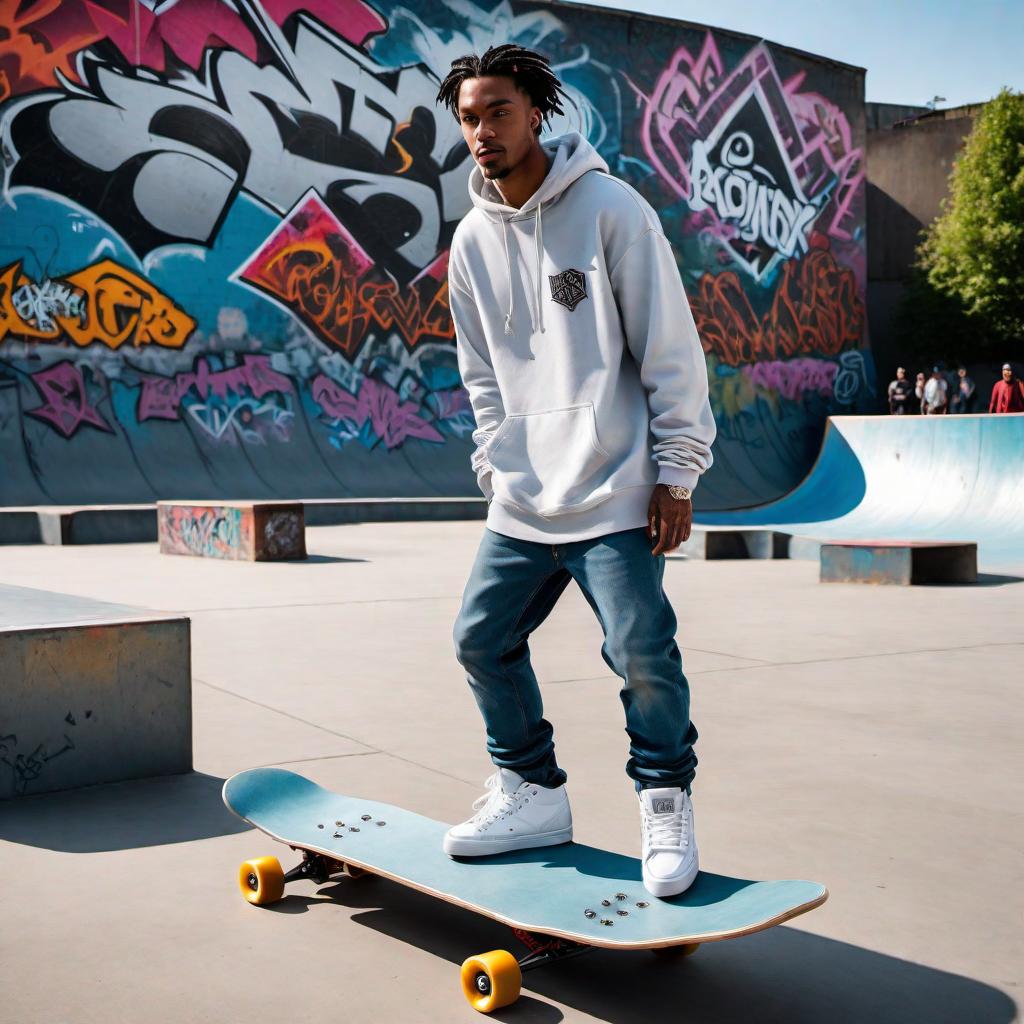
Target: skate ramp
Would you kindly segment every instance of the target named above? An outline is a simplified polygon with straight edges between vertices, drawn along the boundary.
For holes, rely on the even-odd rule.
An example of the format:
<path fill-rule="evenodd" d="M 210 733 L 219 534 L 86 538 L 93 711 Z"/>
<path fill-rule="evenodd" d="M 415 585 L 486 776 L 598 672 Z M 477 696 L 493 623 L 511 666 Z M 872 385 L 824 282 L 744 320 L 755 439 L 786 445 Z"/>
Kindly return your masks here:
<path fill-rule="evenodd" d="M 789 494 L 772 503 L 745 510 L 695 514 L 698 526 L 761 526 L 812 539 L 893 539 L 977 541 L 980 567 L 991 571 L 1024 573 L 1024 414 L 993 416 L 983 414 L 933 417 L 844 416 L 829 418 L 819 456 L 805 480 Z"/>

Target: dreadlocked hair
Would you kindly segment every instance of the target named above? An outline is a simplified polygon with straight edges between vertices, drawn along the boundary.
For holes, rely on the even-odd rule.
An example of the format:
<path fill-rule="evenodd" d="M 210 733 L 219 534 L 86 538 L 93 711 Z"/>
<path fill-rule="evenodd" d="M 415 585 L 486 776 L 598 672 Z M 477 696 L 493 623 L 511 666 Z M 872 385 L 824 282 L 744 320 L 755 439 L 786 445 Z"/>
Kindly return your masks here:
<path fill-rule="evenodd" d="M 559 96 L 566 96 L 560 81 L 550 70 L 548 59 L 533 51 L 514 44 L 504 44 L 486 49 L 482 56 L 468 55 L 458 58 L 452 62 L 450 71 L 441 84 L 437 96 L 437 101 L 450 109 L 455 118 L 459 120 L 458 101 L 460 88 L 465 79 L 489 76 L 504 76 L 512 78 L 518 87 L 527 92 L 533 105 L 539 108 L 543 122 L 548 122 L 551 114 L 563 114 Z"/>

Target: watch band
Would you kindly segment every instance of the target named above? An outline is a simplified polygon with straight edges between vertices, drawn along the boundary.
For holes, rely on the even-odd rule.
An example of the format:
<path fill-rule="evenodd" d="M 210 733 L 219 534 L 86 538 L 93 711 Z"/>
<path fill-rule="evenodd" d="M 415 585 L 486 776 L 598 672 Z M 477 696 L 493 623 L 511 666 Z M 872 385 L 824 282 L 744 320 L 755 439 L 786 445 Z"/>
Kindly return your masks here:
<path fill-rule="evenodd" d="M 689 500 L 692 496 L 692 490 L 686 487 L 677 485 L 670 485 L 668 489 L 670 494 L 674 499 L 681 500 Z"/>

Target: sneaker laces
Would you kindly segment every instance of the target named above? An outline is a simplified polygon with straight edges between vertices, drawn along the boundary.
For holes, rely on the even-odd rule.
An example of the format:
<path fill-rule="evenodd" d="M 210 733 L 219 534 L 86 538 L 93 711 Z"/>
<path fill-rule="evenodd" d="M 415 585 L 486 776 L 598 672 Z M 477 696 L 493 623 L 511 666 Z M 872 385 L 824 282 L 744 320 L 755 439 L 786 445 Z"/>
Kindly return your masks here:
<path fill-rule="evenodd" d="M 518 808 L 519 801 L 514 794 L 506 794 L 501 787 L 500 773 L 496 772 L 485 781 L 485 793 L 476 799 L 472 806 L 474 813 L 471 819 L 475 824 L 487 824 L 507 815 Z"/>
<path fill-rule="evenodd" d="M 643 824 L 646 842 L 649 851 L 663 850 L 674 851 L 687 848 L 689 843 L 689 835 L 687 827 L 687 816 L 684 810 L 659 813 L 652 812 L 644 804 L 643 809 Z"/>

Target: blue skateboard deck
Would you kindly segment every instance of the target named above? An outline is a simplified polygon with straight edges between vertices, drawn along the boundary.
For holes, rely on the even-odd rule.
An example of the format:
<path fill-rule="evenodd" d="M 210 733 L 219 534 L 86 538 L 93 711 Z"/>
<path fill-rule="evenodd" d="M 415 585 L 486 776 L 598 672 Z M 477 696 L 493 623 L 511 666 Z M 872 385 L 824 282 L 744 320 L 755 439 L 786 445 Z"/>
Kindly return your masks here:
<path fill-rule="evenodd" d="M 769 928 L 821 905 L 828 897 L 827 889 L 818 883 L 798 880 L 754 881 L 703 872 L 683 895 L 662 899 L 649 895 L 643 887 L 639 859 L 575 843 L 477 858 L 450 858 L 441 848 L 447 825 L 389 804 L 332 793 L 298 774 L 276 768 L 258 768 L 237 774 L 225 782 L 222 796 L 229 810 L 278 841 L 327 859 L 338 870 L 344 865 L 393 880 L 522 930 L 592 947 L 638 949 L 690 945 L 736 937 Z"/>

